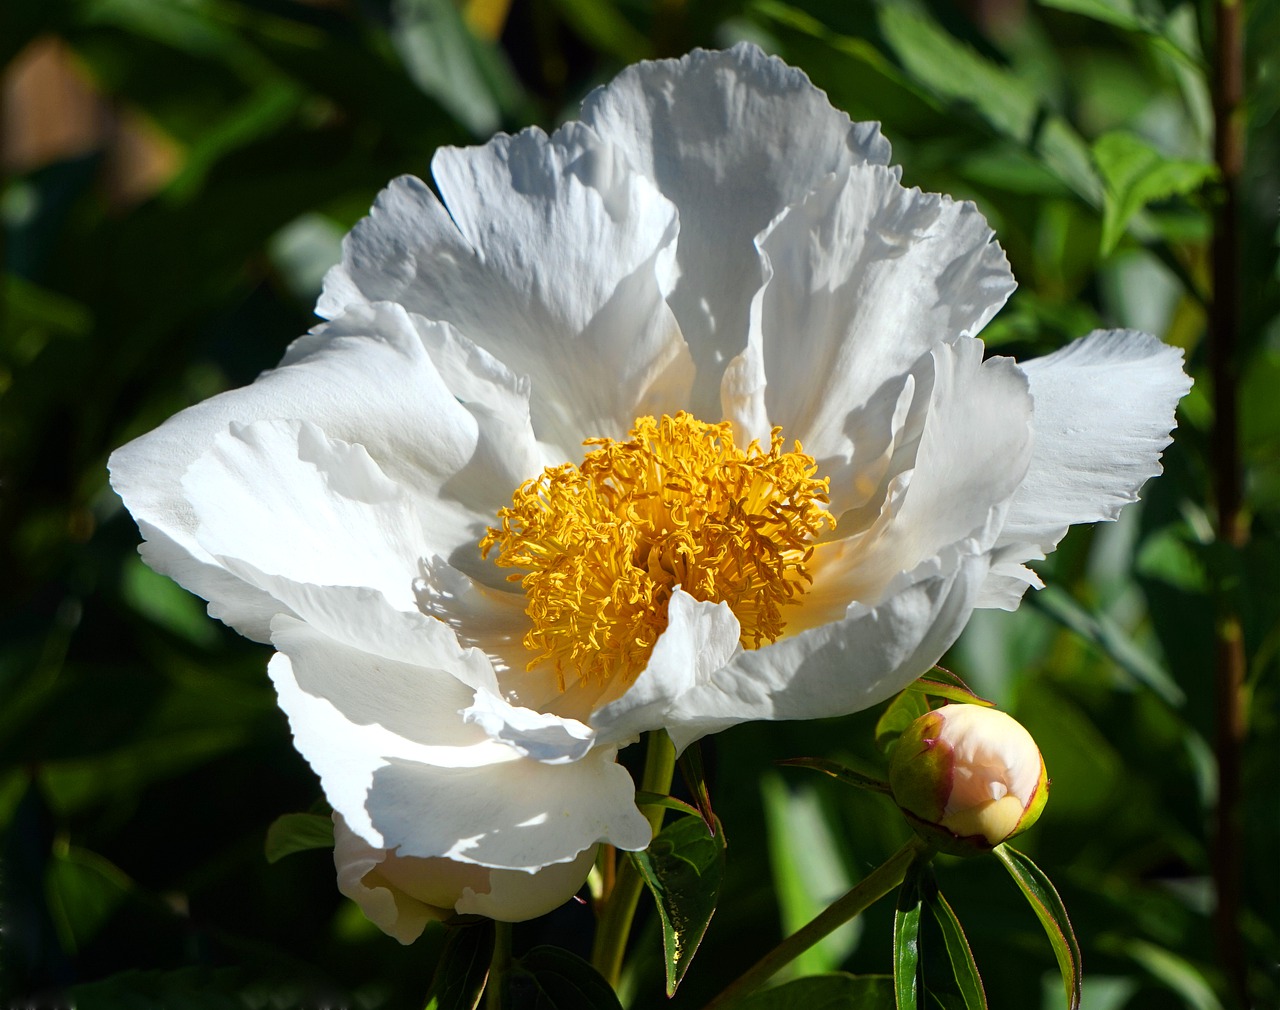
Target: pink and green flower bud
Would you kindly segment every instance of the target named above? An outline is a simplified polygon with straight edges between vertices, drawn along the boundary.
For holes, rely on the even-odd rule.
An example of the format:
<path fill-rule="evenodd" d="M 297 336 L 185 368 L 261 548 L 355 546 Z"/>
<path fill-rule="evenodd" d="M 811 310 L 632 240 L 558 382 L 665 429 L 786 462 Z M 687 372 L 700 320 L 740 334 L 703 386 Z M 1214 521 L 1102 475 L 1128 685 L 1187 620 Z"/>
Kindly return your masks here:
<path fill-rule="evenodd" d="M 987 851 L 1027 829 L 1037 820 L 1047 799 L 1049 782 L 1041 753 L 1028 731 L 1006 713 L 975 705 L 951 704 L 921 716 L 906 729 L 896 744 L 890 764 L 890 785 L 896 801 L 916 830 L 944 851 L 964 855 Z"/>

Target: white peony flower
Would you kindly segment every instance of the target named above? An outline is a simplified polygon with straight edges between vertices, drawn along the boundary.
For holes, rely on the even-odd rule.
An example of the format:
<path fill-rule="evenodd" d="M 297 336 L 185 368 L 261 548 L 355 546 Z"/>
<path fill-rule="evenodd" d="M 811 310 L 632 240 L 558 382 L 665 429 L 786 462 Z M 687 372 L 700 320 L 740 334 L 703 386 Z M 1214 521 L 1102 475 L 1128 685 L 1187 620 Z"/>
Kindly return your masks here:
<path fill-rule="evenodd" d="M 1013 608 L 1037 576 L 1023 565 L 1050 552 L 1073 523 L 1112 519 L 1159 467 L 1177 401 L 1189 387 L 1178 352 L 1139 332 L 1100 332 L 1030 364 L 989 358 L 975 336 L 1015 287 L 1006 259 L 974 205 L 903 188 L 877 125 L 850 123 L 803 74 L 749 46 L 634 66 L 584 102 L 581 121 L 437 153 L 432 168 L 440 198 L 414 177 L 395 180 L 347 240 L 318 306 L 329 321 L 295 343 L 275 371 L 181 413 L 112 456 L 112 481 L 141 527 L 145 560 L 210 601 L 209 613 L 278 650 L 269 667 L 297 741 L 350 830 L 372 849 L 518 871 L 573 861 L 599 841 L 639 850 L 651 835 L 616 751 L 646 731 L 665 727 L 678 747 L 743 720 L 829 717 L 867 707 L 896 692 L 940 658 L 977 606 Z"/>

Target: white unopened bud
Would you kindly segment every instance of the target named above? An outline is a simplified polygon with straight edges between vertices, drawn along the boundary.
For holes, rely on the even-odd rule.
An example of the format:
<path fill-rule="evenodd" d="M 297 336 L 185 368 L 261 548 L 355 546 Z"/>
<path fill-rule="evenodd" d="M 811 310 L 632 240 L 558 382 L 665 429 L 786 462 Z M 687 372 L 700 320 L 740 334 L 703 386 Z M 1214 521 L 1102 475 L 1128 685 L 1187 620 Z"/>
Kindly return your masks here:
<path fill-rule="evenodd" d="M 897 742 L 890 765 L 890 784 L 895 800 L 919 832 L 945 850 L 961 855 L 988 850 L 1032 826 L 1046 803 L 1049 783 L 1041 754 L 1029 732 L 1008 714 L 977 705 L 953 704 L 925 714 L 910 725 Z"/>

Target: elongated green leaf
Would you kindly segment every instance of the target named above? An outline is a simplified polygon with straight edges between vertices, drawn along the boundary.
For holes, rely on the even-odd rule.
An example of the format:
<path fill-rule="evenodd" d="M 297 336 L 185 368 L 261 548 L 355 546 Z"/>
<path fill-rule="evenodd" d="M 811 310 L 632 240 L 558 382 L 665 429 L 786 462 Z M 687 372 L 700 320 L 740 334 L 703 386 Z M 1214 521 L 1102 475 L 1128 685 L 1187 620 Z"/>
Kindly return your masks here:
<path fill-rule="evenodd" d="M 664 945 L 667 993 L 673 994 L 687 971 L 715 911 L 723 878 L 725 851 L 725 841 L 722 829 L 712 835 L 700 817 L 684 817 L 674 822 L 658 834 L 644 852 L 628 853 L 655 899 L 661 919 Z"/>
<path fill-rule="evenodd" d="M 565 950 L 548 946 L 538 946 L 514 962 L 507 976 L 511 1010 L 622 1010 L 614 991 L 589 963 Z"/>
<path fill-rule="evenodd" d="M 473 924 L 450 928 L 431 987 L 432 1000 L 430 1005 L 436 1010 L 476 1010 L 482 1000 L 495 945 L 495 929 L 492 920 L 486 920 Z"/>
<path fill-rule="evenodd" d="M 1025 896 L 1046 931 L 1058 962 L 1065 988 L 1069 1010 L 1078 1010 L 1081 1001 L 1082 973 L 1081 951 L 1062 900 L 1050 880 L 1028 857 L 1006 845 L 1000 845 L 994 851 Z"/>
<path fill-rule="evenodd" d="M 712 835 L 717 832 L 719 823 L 713 809 L 702 760 L 700 743 L 696 742 L 686 748 L 681 754 L 678 760 L 678 765 L 687 787 L 694 798 L 698 810 Z"/>
<path fill-rule="evenodd" d="M 888 794 L 891 790 L 887 781 L 868 775 L 829 759 L 813 757 L 799 757 L 778 761 L 780 765 L 809 768 L 824 773 L 848 785 L 875 792 Z"/>
<path fill-rule="evenodd" d="M 900 693 L 889 705 L 876 724 L 875 733 L 875 742 L 878 749 L 887 754 L 891 753 L 892 748 L 901 734 L 915 719 L 929 711 L 929 705 L 924 695 L 908 689 Z"/>
<path fill-rule="evenodd" d="M 62 943 L 67 950 L 77 950 L 96 936 L 132 889 L 134 884 L 125 873 L 101 855 L 79 847 L 57 845 L 47 867 L 46 888 L 50 912 Z"/>
<path fill-rule="evenodd" d="M 700 817 L 701 813 L 697 808 L 682 800 L 665 794 L 650 792 L 642 790 L 636 790 L 635 801 L 639 807 L 656 806 L 686 814 Z"/>
<path fill-rule="evenodd" d="M 923 887 L 926 864 L 917 861 L 910 866 L 900 888 L 894 917 L 893 938 L 893 976 L 896 1010 L 918 1010 L 922 993 L 920 936 L 921 912 L 924 903 Z"/>
<path fill-rule="evenodd" d="M 1141 649 L 1123 629 L 1104 615 L 1094 615 L 1074 599 L 1071 595 L 1055 586 L 1047 586 L 1031 598 L 1032 605 L 1099 647 L 1125 671 L 1173 707 L 1181 707 L 1185 701 L 1185 693 L 1165 668 L 1155 659 Z"/>
<path fill-rule="evenodd" d="M 932 670 L 923 675 L 911 684 L 908 689 L 930 697 L 944 698 L 949 701 L 972 704 L 988 707 L 994 707 L 994 703 L 978 695 L 956 674 L 939 666 L 935 666 Z"/>
<path fill-rule="evenodd" d="M 893 980 L 887 975 L 856 976 L 844 973 L 831 973 L 806 977 L 756 993 L 737 1004 L 738 1010 L 883 1010 L 893 1004 Z"/>
<path fill-rule="evenodd" d="M 1216 175 L 1216 168 L 1210 162 L 1172 159 L 1166 156 L 1135 135 L 1122 131 L 1114 131 L 1097 138 L 1091 152 L 1105 183 L 1104 219 L 1101 247 L 1103 254 L 1110 252 L 1124 235 L 1128 222 L 1149 203 L 1173 196 L 1193 193 Z"/>
<path fill-rule="evenodd" d="M 942 932 L 956 983 L 963 998 L 966 1010 L 986 1010 L 987 1002 L 983 985 L 972 951 L 956 914 L 945 898 L 934 886 L 927 891 L 928 905 Z"/>
<path fill-rule="evenodd" d="M 334 844 L 332 818 L 323 815 L 306 813 L 289 813 L 278 817 L 268 828 L 264 849 L 268 862 L 273 863 L 290 854 L 313 849 L 332 849 Z"/>
<path fill-rule="evenodd" d="M 790 787 L 778 773 L 765 774 L 760 782 L 769 859 L 783 935 L 791 935 L 811 921 L 851 887 L 853 883 L 841 853 L 842 832 L 832 824 L 818 794 L 817 782 L 811 777 Z M 784 970 L 778 981 L 836 971 L 855 948 L 864 924 L 857 918 L 840 926 L 800 953 Z"/>

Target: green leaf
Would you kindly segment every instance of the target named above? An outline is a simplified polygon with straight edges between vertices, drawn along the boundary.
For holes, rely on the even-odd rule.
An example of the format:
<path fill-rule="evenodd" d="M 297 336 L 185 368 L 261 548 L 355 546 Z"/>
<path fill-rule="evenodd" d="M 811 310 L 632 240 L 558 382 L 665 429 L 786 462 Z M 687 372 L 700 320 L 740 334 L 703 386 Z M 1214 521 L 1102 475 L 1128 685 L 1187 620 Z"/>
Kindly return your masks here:
<path fill-rule="evenodd" d="M 696 742 L 685 748 L 679 757 L 678 764 L 683 778 L 697 806 L 697 810 L 713 835 L 717 832 L 718 820 L 713 809 L 702 760 L 700 743 Z"/>
<path fill-rule="evenodd" d="M 932 670 L 923 675 L 911 684 L 907 689 L 932 697 L 939 697 L 953 702 L 975 704 L 985 707 L 994 707 L 994 703 L 978 695 L 956 674 L 942 667 L 935 665 Z"/>
<path fill-rule="evenodd" d="M 615 992 L 589 963 L 566 951 L 555 947 L 538 946 L 513 963 L 507 977 L 511 1010 L 622 1010 Z"/>
<path fill-rule="evenodd" d="M 920 693 L 908 689 L 896 696 L 877 722 L 875 730 L 875 745 L 884 753 L 889 754 L 901 733 L 917 718 L 927 713 L 930 709 L 926 698 Z"/>
<path fill-rule="evenodd" d="M 493 954 L 495 939 L 494 921 L 486 919 L 477 923 L 449 928 L 445 942 L 431 986 L 432 1006 L 437 1010 L 476 1010 L 482 1000 Z"/>
<path fill-rule="evenodd" d="M 799 757 L 779 761 L 779 765 L 810 768 L 828 775 L 848 785 L 867 790 L 887 794 L 891 791 L 887 781 L 868 775 L 829 759 L 812 757 Z"/>
<path fill-rule="evenodd" d="M 761 781 L 769 861 L 779 908 L 783 936 L 791 935 L 822 913 L 831 903 L 848 891 L 853 884 L 841 852 L 842 833 L 832 824 L 823 807 L 814 779 L 809 779 L 790 789 L 778 773 L 765 773 Z M 837 970 L 856 946 L 864 924 L 855 917 L 799 954 L 778 980 L 828 973 Z"/>
<path fill-rule="evenodd" d="M 1079 1010 L 1083 977 L 1081 951 L 1062 900 L 1050 880 L 1028 857 L 1006 845 L 1000 845 L 993 850 L 1020 888 L 1046 931 L 1058 962 L 1065 988 L 1069 1010 Z"/>
<path fill-rule="evenodd" d="M 641 790 L 637 790 L 635 794 L 636 805 L 640 807 L 655 806 L 700 818 L 702 813 L 694 806 L 680 799 L 664 794 Z"/>
<path fill-rule="evenodd" d="M 935 887 L 928 888 L 927 901 L 931 911 L 941 930 L 956 982 L 963 998 L 966 1010 L 987 1010 L 987 1002 L 984 989 L 972 951 L 957 916 L 943 895 Z"/>
<path fill-rule="evenodd" d="M 687 971 L 715 911 L 723 878 L 725 855 L 725 841 L 722 828 L 712 835 L 700 817 L 684 817 L 661 830 L 644 852 L 628 853 L 656 901 L 662 923 L 668 996 L 672 995 Z"/>
<path fill-rule="evenodd" d="M 497 47 L 477 38 L 468 26 L 453 0 L 400 0 L 393 5 L 392 43 L 403 62 L 407 73 L 423 92 L 437 101 L 477 136 L 490 136 L 524 99 L 519 84 Z"/>
<path fill-rule="evenodd" d="M 893 979 L 886 975 L 856 976 L 844 973 L 831 973 L 803 978 L 755 993 L 737 1004 L 738 1010 L 885 1010 L 893 1005 Z"/>
<path fill-rule="evenodd" d="M 1032 605 L 1097 646 L 1124 670 L 1171 706 L 1179 709 L 1185 702 L 1185 693 L 1168 671 L 1156 660 L 1140 648 L 1118 624 L 1105 615 L 1091 613 L 1068 593 L 1055 586 L 1047 586 L 1029 599 Z"/>
<path fill-rule="evenodd" d="M 879 10 L 879 28 L 913 83 L 954 108 L 970 109 L 999 135 L 1013 140 L 1035 152 L 1041 162 L 1090 205 L 1101 203 L 1101 188 L 1082 138 L 1066 120 L 1043 107 L 1032 82 L 989 59 L 942 28 L 935 20 L 904 5 L 886 5 Z"/>
<path fill-rule="evenodd" d="M 927 864 L 918 860 L 909 867 L 899 891 L 893 926 L 893 976 L 896 1010 L 917 1010 L 923 990 L 921 983 L 921 957 L 920 942 L 921 910 L 923 906 L 923 887 Z"/>
<path fill-rule="evenodd" d="M 65 950 L 75 951 L 95 937 L 134 886 L 127 875 L 107 859 L 88 850 L 63 844 L 56 847 L 47 869 L 46 886 L 50 912 Z"/>
<path fill-rule="evenodd" d="M 598 50 L 608 53 L 625 63 L 631 63 L 652 57 L 652 48 L 647 38 L 628 22 L 611 0 L 554 0 L 555 5 L 566 22 L 586 41 Z"/>
<path fill-rule="evenodd" d="M 1149 203 L 1175 196 L 1192 194 L 1217 175 L 1215 165 L 1205 161 L 1171 159 L 1136 136 L 1125 131 L 1114 131 L 1097 138 L 1092 147 L 1093 159 L 1105 183 L 1103 228 L 1101 250 L 1104 255 L 1112 250 L 1123 236 L 1130 220 Z"/>
<path fill-rule="evenodd" d="M 297 852 L 315 849 L 332 849 L 334 845 L 333 823 L 330 817 L 312 813 L 288 813 L 280 816 L 268 827 L 264 849 L 268 863 L 274 863 L 286 856 Z"/>

